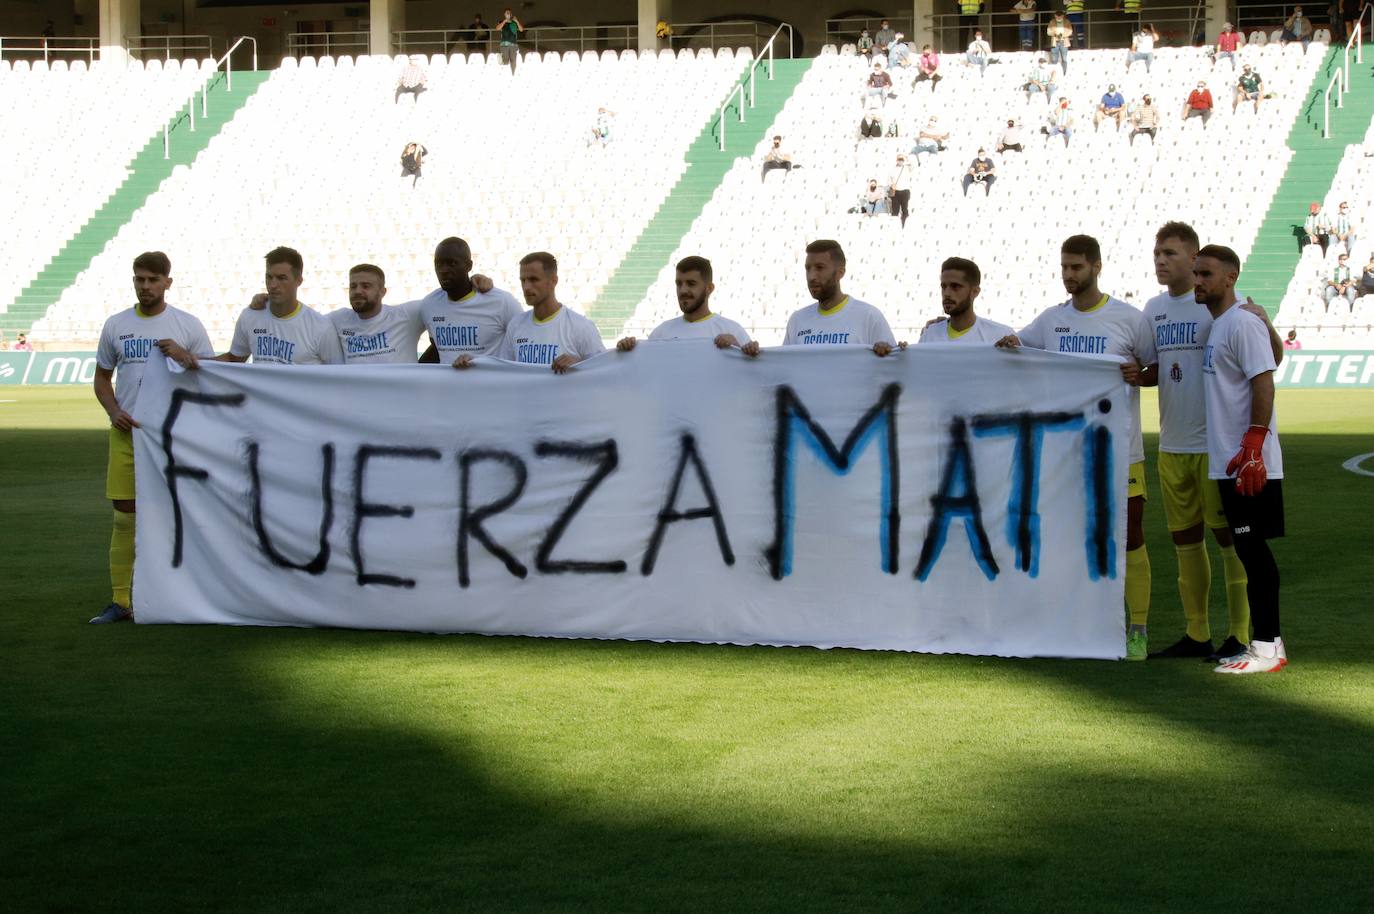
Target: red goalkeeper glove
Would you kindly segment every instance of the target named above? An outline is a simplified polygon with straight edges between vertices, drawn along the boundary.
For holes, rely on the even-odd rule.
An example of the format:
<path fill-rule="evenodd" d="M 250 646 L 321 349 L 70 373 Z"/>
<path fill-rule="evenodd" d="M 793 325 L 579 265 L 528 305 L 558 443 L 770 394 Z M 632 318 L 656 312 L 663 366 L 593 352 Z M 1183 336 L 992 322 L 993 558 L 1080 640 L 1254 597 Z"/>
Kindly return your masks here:
<path fill-rule="evenodd" d="M 1237 492 L 1245 496 L 1258 495 L 1265 486 L 1267 479 L 1267 471 L 1264 463 L 1262 447 L 1269 428 L 1252 424 L 1243 436 L 1240 449 L 1227 465 L 1226 471 L 1228 476 L 1235 476 Z"/>

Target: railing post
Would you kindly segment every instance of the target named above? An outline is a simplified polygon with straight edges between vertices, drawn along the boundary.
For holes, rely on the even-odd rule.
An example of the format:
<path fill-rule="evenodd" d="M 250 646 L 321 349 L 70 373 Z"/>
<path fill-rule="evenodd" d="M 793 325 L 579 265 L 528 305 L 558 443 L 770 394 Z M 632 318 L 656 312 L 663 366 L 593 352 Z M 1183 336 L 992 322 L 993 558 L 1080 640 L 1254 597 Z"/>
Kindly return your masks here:
<path fill-rule="evenodd" d="M 167 124 L 164 122 L 164 160 L 169 159 L 170 157 L 169 133 Z"/>

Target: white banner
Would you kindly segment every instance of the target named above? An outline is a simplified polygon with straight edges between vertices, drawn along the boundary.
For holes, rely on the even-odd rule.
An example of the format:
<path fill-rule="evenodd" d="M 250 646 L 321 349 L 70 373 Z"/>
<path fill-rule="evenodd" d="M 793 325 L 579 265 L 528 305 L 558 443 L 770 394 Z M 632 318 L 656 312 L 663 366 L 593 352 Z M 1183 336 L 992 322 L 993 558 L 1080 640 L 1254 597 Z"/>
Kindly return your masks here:
<path fill-rule="evenodd" d="M 206 365 L 198 372 L 174 373 L 151 361 L 139 395 L 135 441 L 139 508 L 134 602 L 138 621 L 292 625 L 884 649 L 1000 655 L 1117 658 L 1124 654 L 1123 594 L 1128 392 L 1113 361 L 967 346 L 919 346 L 881 360 L 862 347 L 775 348 L 752 360 L 701 342 L 674 342 L 600 355 L 567 374 L 486 359 L 465 373 L 435 366 L 309 367 Z"/>

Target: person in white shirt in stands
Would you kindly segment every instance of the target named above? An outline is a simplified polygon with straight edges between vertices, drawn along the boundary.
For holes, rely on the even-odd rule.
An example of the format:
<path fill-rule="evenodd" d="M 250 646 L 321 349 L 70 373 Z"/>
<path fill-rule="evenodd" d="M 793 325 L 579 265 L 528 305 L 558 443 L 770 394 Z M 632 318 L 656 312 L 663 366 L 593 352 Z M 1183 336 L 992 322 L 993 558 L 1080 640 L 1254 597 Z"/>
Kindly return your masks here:
<path fill-rule="evenodd" d="M 1126 70 L 1129 74 L 1132 64 L 1138 60 L 1143 61 L 1149 74 L 1153 62 L 1155 45 L 1159 39 L 1159 35 L 1152 24 L 1144 24 L 1139 31 L 1133 35 L 1131 48 L 1126 61 Z"/>
<path fill-rule="evenodd" d="M 911 170 L 904 155 L 898 154 L 896 158 L 895 172 L 887 185 L 891 195 L 891 214 L 900 218 L 900 224 L 903 228 L 909 216 L 909 207 L 911 191 Z"/>
<path fill-rule="evenodd" d="M 1205 658 L 1217 662 L 1243 652 L 1249 640 L 1250 619 L 1246 575 L 1235 548 L 1217 487 L 1209 479 L 1203 361 L 1213 319 L 1195 295 L 1194 262 L 1201 243 L 1194 229 L 1183 222 L 1168 222 L 1157 231 L 1152 255 L 1157 279 L 1166 289 L 1145 304 L 1145 318 L 1155 336 L 1157 362 L 1142 371 L 1141 387 L 1158 387 L 1159 429 L 1158 476 L 1166 521 L 1177 555 L 1179 591 L 1186 624 L 1185 634 L 1172 646 L 1150 654 L 1150 658 Z M 1208 607 L 1212 573 L 1203 535 L 1209 527 L 1222 554 L 1230 631 L 1221 646 L 1213 649 Z M 1283 342 L 1271 330 L 1271 347 L 1281 359 Z M 1262 316 L 1263 310 L 1249 301 L 1240 306 Z"/>
<path fill-rule="evenodd" d="M 416 362 L 419 336 L 424 327 L 417 301 L 397 306 L 384 304 L 383 299 L 386 293 L 384 272 L 380 267 L 365 263 L 356 265 L 349 271 L 349 308 L 337 310 L 327 315 L 337 331 L 346 364 L 412 364 Z"/>
<path fill-rule="evenodd" d="M 1034 49 L 1036 38 L 1036 0 L 1018 0 L 1010 9 L 1017 13 L 1020 47 L 1021 51 L 1030 51 Z"/>
<path fill-rule="evenodd" d="M 1099 241 L 1087 235 L 1073 235 L 1061 245 L 1061 277 L 1070 300 L 1047 309 L 1019 334 L 1008 335 L 996 345 L 1006 347 L 1024 346 L 1077 355 L 1113 356 L 1121 362 L 1122 377 L 1129 385 L 1130 450 L 1127 492 L 1127 526 L 1125 594 L 1129 620 L 1125 658 L 1132 661 L 1144 661 L 1148 655 L 1147 628 L 1151 589 L 1151 570 L 1144 538 L 1143 518 L 1146 498 L 1145 457 L 1141 424 L 1139 387 L 1144 367 L 1157 363 L 1154 336 L 1141 310 L 1099 291 L 1098 280 L 1103 266 Z"/>
<path fill-rule="evenodd" d="M 523 364 L 547 366 L 556 374 L 562 374 L 577 363 L 606 350 L 599 331 L 591 320 L 564 307 L 557 299 L 558 265 L 554 255 L 541 251 L 528 254 L 520 260 L 520 277 L 523 295 L 530 308 L 509 323 L 500 352 L 501 358 Z M 471 357 L 463 356 L 453 364 L 461 369 L 471 364 Z"/>
<path fill-rule="evenodd" d="M 806 246 L 805 272 L 808 290 L 815 302 L 797 311 L 789 318 L 782 345 L 834 345 L 855 344 L 869 347 L 878 357 L 886 356 L 898 347 L 887 321 L 880 310 L 872 305 L 844 294 L 840 284 L 845 274 L 846 257 L 838 242 L 831 240 L 816 240 Z M 756 351 L 757 344 L 750 344 Z"/>
<path fill-rule="evenodd" d="M 734 321 L 712 312 L 709 299 L 714 292 L 713 269 L 709 259 L 694 255 L 684 258 L 676 264 L 675 290 L 681 314 L 662 323 L 649 334 L 649 341 L 692 339 L 710 339 L 718 349 L 745 347 L 752 341 L 744 328 Z M 638 342 L 634 336 L 619 339 L 616 349 L 625 352 L 633 350 Z"/>
<path fill-rule="evenodd" d="M 973 39 L 968 46 L 966 53 L 966 59 L 969 65 L 979 67 L 981 75 L 985 76 L 986 69 L 991 55 L 990 45 L 985 39 L 981 30 L 975 30 Z"/>
<path fill-rule="evenodd" d="M 169 257 L 161 252 L 144 252 L 133 260 L 133 284 L 138 303 L 109 317 L 103 325 L 97 351 L 93 392 L 109 417 L 106 495 L 113 507 L 113 524 L 109 552 L 112 599 L 102 612 L 88 621 L 94 624 L 116 623 L 132 618 L 131 594 L 134 558 L 136 497 L 132 430 L 138 426 L 132 415 L 148 359 L 175 345 L 200 357 L 212 357 L 214 352 L 203 324 L 195 316 L 166 304 L 165 295 L 172 285 Z"/>
<path fill-rule="evenodd" d="M 931 320 L 922 331 L 917 344 L 973 344 L 992 345 L 1014 332 L 1009 326 L 975 315 L 974 304 L 981 290 L 981 270 L 974 261 L 960 257 L 951 257 L 942 262 L 940 278 L 942 306 L 945 316 Z"/>
<path fill-rule="evenodd" d="M 453 365 L 460 356 L 496 355 L 502 345 L 507 325 L 524 310 L 510 293 L 493 287 L 485 277 L 471 274 L 473 264 L 469 244 L 461 238 L 448 236 L 436 246 L 433 258 L 435 274 L 440 287 L 415 303 L 431 342 L 420 362 L 440 362 Z"/>
<path fill-rule="evenodd" d="M 1277 672 L 1287 665 L 1286 649 L 1280 632 L 1280 572 L 1267 541 L 1284 536 L 1283 465 L 1274 407 L 1276 365 L 1266 322 L 1238 307 L 1235 286 L 1240 270 L 1239 259 L 1233 250 L 1216 244 L 1199 249 L 1194 268 L 1196 299 L 1209 309 L 1213 321 L 1203 359 L 1209 477 L 1217 484 L 1238 557 L 1245 568 L 1253 636 L 1245 652 L 1218 665 L 1214 671 L 1225 674 Z"/>
<path fill-rule="evenodd" d="M 238 317 L 229 351 L 214 357 L 216 361 L 243 363 L 292 365 L 343 364 L 344 358 L 338 336 L 331 321 L 321 313 L 299 302 L 297 295 L 303 280 L 303 261 L 299 252 L 287 247 L 278 247 L 266 254 L 266 308 L 261 307 L 264 296 L 260 293 Z M 169 347 L 166 354 L 190 370 L 198 367 L 195 354 L 178 347 Z"/>

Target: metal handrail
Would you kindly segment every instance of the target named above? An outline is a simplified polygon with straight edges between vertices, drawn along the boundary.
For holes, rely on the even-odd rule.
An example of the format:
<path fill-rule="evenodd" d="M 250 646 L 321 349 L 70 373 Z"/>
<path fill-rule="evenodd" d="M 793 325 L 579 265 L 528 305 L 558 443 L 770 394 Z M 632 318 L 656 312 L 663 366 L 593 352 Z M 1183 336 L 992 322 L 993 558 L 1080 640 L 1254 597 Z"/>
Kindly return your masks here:
<path fill-rule="evenodd" d="M 0 60 L 4 60 L 4 53 L 7 49 L 12 52 L 42 54 L 44 62 L 49 62 L 52 54 L 68 54 L 76 56 L 87 56 L 89 62 L 94 63 L 100 43 L 97 38 L 80 37 L 20 36 L 0 37 Z M 36 42 L 33 46 L 21 44 L 16 45 L 15 42 Z M 63 47 L 60 42 L 73 42 L 71 47 Z"/>
<path fill-rule="evenodd" d="M 726 145 L 726 127 L 725 112 L 731 101 L 738 95 L 741 99 L 736 107 L 738 116 L 737 121 L 744 122 L 744 102 L 743 93 L 745 84 L 741 81 L 735 85 L 720 107 L 718 119 L 719 123 L 719 150 L 724 152 Z"/>
<path fill-rule="evenodd" d="M 1131 14 L 1107 8 L 1085 10 L 1084 30 L 1087 47 L 1129 47 L 1131 37 L 1141 23 L 1154 24 L 1161 35 L 1159 46 L 1190 46 L 1194 38 L 1196 3 L 1149 7 L 1146 14 Z M 934 39 L 932 43 L 939 54 L 960 53 L 965 50 L 960 33 L 966 24 L 960 13 L 926 14 Z M 1010 36 L 1001 50 L 1019 49 L 1019 14 L 1013 11 L 979 14 L 979 24 L 987 40 L 999 51 L 995 37 L 999 35 Z M 1038 12 L 1034 21 L 1035 50 L 1046 49 L 1046 30 L 1052 17 L 1049 12 Z M 1114 32 L 1126 40 L 1119 45 L 1110 45 L 1095 40 L 1095 34 Z M 957 47 L 949 48 L 947 39 L 953 33 Z"/>
<path fill-rule="evenodd" d="M 1323 139 L 1331 138 L 1330 125 L 1330 99 L 1333 86 L 1339 79 L 1340 85 L 1336 86 L 1336 108 L 1343 108 L 1343 95 L 1351 91 L 1350 74 L 1350 53 L 1353 45 L 1355 51 L 1357 64 L 1362 63 L 1363 23 L 1366 14 L 1374 8 L 1374 3 L 1366 3 L 1361 9 L 1355 21 L 1352 32 L 1343 49 L 1343 63 L 1333 74 L 1324 91 L 1323 100 Z M 1371 27 L 1374 28 L 1374 16 L 1371 16 Z"/>
<path fill-rule="evenodd" d="M 134 36 L 126 39 L 126 50 L 131 53 L 135 52 L 162 51 L 164 60 L 171 60 L 173 51 L 178 52 L 178 57 L 184 57 L 185 52 L 205 51 L 205 56 L 213 56 L 213 38 L 208 35 L 163 35 L 161 36 Z"/>
<path fill-rule="evenodd" d="M 316 47 L 322 49 L 318 52 L 329 56 L 333 53 L 332 48 L 349 51 L 356 49 L 366 55 L 370 49 L 370 31 L 344 31 L 342 32 L 294 32 L 287 35 L 287 56 L 298 58 L 303 55 L 314 55 Z"/>
<path fill-rule="evenodd" d="M 520 32 L 520 47 L 536 53 L 546 50 L 571 50 L 574 43 L 579 54 L 589 50 L 636 50 L 638 43 L 638 25 L 630 23 L 568 26 L 535 26 Z M 499 40 L 497 29 L 489 27 L 481 33 L 464 26 L 456 28 L 394 31 L 391 35 L 397 54 L 420 53 L 450 53 L 449 48 L 458 45 L 481 45 L 483 53 L 493 53 Z M 705 44 L 714 50 L 720 46 L 733 46 L 740 40 L 747 40 L 755 54 L 761 53 L 759 23 L 754 20 L 724 20 L 716 22 L 670 23 L 673 33 L 669 40 L 669 49 L 676 50 L 690 42 L 696 42 L 704 36 Z"/>
<path fill-rule="evenodd" d="M 1333 74 L 1326 87 L 1324 94 L 1323 114 L 1324 120 L 1323 138 L 1330 138 L 1330 116 L 1329 107 L 1330 97 L 1333 86 L 1342 79 L 1343 71 L 1338 69 Z M 1338 109 L 1343 107 L 1343 94 L 1337 85 L 1337 100 L 1336 105 Z"/>
<path fill-rule="evenodd" d="M 191 132 L 195 132 L 195 105 L 196 93 L 200 94 L 202 119 L 208 116 L 208 94 L 218 82 L 220 65 L 225 67 L 224 74 L 226 82 L 226 91 L 232 92 L 232 55 L 245 41 L 252 43 L 252 70 L 258 70 L 258 49 L 256 37 L 241 35 L 215 63 L 215 75 L 208 78 L 197 88 L 193 90 L 188 100 L 189 127 Z M 170 159 L 170 132 L 181 120 L 179 114 L 175 121 L 164 124 L 164 159 Z"/>

